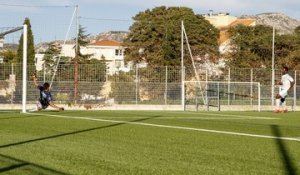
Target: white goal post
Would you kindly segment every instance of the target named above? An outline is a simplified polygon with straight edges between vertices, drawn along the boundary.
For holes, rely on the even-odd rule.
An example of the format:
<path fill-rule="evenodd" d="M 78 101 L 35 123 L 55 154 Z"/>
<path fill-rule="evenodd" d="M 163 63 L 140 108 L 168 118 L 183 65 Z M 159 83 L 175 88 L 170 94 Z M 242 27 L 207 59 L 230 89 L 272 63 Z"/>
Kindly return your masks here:
<path fill-rule="evenodd" d="M 241 110 L 246 111 L 246 110 L 253 111 L 261 111 L 261 103 L 260 82 L 243 82 L 205 81 L 184 81 L 185 90 L 184 94 L 184 111 L 200 111 L 198 110 L 208 111 L 212 110 L 219 111 L 227 111 L 225 110 L 237 111 Z M 206 103 L 203 103 L 203 98 L 205 99 Z"/>
<path fill-rule="evenodd" d="M 22 72 L 23 77 L 22 78 L 23 82 L 22 87 L 23 91 L 22 98 L 22 113 L 26 113 L 26 109 L 27 95 L 27 25 L 25 25 L 27 24 L 23 25 L 23 74 Z"/>

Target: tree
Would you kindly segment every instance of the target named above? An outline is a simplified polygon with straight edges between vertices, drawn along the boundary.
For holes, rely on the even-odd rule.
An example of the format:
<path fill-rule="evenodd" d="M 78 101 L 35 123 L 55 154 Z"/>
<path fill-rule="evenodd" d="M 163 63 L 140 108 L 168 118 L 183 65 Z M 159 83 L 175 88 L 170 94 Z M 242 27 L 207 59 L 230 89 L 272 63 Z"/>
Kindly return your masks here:
<path fill-rule="evenodd" d="M 267 26 L 260 25 L 252 27 L 253 26 L 247 26 L 239 25 L 229 30 L 231 38 L 231 45 L 232 50 L 224 56 L 228 59 L 228 64 L 233 67 L 252 68 L 269 67 L 269 69 L 271 65 L 272 45 L 272 28 Z"/>
<path fill-rule="evenodd" d="M 17 59 L 17 53 L 15 51 L 9 50 L 5 50 L 1 52 L 0 51 L 0 56 L 3 57 L 3 62 L 6 63 L 15 63 Z"/>
<path fill-rule="evenodd" d="M 24 24 L 28 25 L 27 26 L 27 63 L 29 64 L 33 64 L 35 59 L 34 39 L 29 18 L 25 18 Z M 23 34 L 22 34 L 19 41 L 19 47 L 17 53 L 17 61 L 18 63 L 22 63 L 23 57 Z"/>
<path fill-rule="evenodd" d="M 88 62 L 88 60 L 94 55 L 92 54 L 82 54 L 81 51 L 81 47 L 87 46 L 89 43 L 89 38 L 90 34 L 85 34 L 86 32 L 84 27 L 80 25 L 79 27 L 78 38 L 79 39 L 74 38 L 76 44 L 76 42 L 79 44 L 75 45 L 75 57 L 73 61 L 75 62 L 77 61 L 79 63 L 84 63 Z"/>
<path fill-rule="evenodd" d="M 57 44 L 53 42 L 52 42 L 48 44 L 48 49 L 45 51 L 43 59 L 46 70 L 50 70 L 52 72 L 54 71 L 57 61 L 57 60 L 59 57 L 59 55 L 61 51 L 61 47 Z"/>
<path fill-rule="evenodd" d="M 272 37 L 273 32 L 271 27 L 267 26 L 260 25 L 252 27 L 250 26 L 241 26 L 241 25 L 230 29 L 229 31 L 231 36 L 231 45 L 232 51 L 228 53 L 224 56 L 228 59 L 228 64 L 230 67 L 251 68 L 265 68 L 272 69 Z M 283 65 L 288 65 L 292 69 L 297 67 L 300 63 L 299 57 L 300 49 L 300 36 L 297 32 L 297 27 L 294 34 L 284 35 L 275 35 L 275 68 L 279 68 Z"/>
<path fill-rule="evenodd" d="M 79 71 L 78 73 L 79 65 L 77 64 L 82 63 L 83 63 L 89 59 L 93 54 L 87 54 L 85 55 L 80 52 L 80 47 L 88 45 L 89 41 L 88 38 L 89 34 L 85 34 L 86 31 L 84 30 L 84 26 L 83 28 L 80 24 L 77 38 L 75 38 L 75 58 L 73 59 L 74 65 L 74 98 L 75 104 L 77 99 L 78 93 L 78 79 Z"/>
<path fill-rule="evenodd" d="M 286 65 L 291 69 L 295 69 L 299 70 L 300 68 L 300 35 L 296 33 L 294 34 L 278 36 L 277 38 L 275 50 L 276 55 L 275 60 L 276 58 L 277 67 L 281 67 L 282 65 Z"/>
<path fill-rule="evenodd" d="M 299 36 L 300 36 L 300 26 L 297 26 L 294 30 L 295 34 Z"/>
<path fill-rule="evenodd" d="M 183 7 L 167 7 L 163 6 L 161 7 L 157 7 L 151 10 L 147 10 L 136 15 L 133 19 L 135 20 L 134 24 L 130 27 L 130 31 L 128 37 L 124 40 L 125 52 L 125 62 L 132 61 L 138 63 L 143 61 L 147 62 L 150 66 L 162 66 L 171 65 L 176 66 L 180 65 L 181 49 L 181 21 L 183 20 L 188 37 L 192 52 L 195 57 L 207 57 L 211 60 L 215 60 L 218 55 L 218 45 L 217 40 L 219 36 L 219 32 L 215 27 L 205 20 L 203 16 L 194 14 L 195 13 L 191 9 Z M 186 60 L 190 61 L 189 56 L 186 56 Z"/>

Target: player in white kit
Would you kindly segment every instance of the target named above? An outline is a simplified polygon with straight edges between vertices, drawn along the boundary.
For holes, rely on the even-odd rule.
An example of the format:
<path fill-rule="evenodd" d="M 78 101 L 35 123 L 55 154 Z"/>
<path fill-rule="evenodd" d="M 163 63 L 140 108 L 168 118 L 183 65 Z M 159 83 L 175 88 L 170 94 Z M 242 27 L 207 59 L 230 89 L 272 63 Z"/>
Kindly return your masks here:
<path fill-rule="evenodd" d="M 286 107 L 286 98 L 290 91 L 294 85 L 295 84 L 294 80 L 288 73 L 288 67 L 284 66 L 283 65 L 282 72 L 283 76 L 282 74 L 281 80 L 278 84 L 280 85 L 280 91 L 276 96 L 276 109 L 273 111 L 277 113 L 282 112 L 286 112 L 288 111 Z"/>

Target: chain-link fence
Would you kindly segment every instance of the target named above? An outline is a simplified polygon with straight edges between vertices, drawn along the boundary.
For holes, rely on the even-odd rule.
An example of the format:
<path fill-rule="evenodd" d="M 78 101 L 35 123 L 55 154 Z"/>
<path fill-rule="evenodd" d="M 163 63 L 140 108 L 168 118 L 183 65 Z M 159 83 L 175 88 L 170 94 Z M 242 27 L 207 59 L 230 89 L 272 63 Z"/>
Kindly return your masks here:
<path fill-rule="evenodd" d="M 161 109 L 161 106 L 173 106 L 172 109 L 182 110 L 182 87 L 181 67 L 136 67 L 126 72 L 117 72 L 112 75 L 108 74 L 104 65 L 92 64 L 79 65 L 78 83 L 75 83 L 74 69 L 74 65 L 70 64 L 61 64 L 58 68 L 52 84 L 51 91 L 56 102 L 70 107 L 77 108 L 88 104 L 94 108 L 103 107 L 115 107 L 112 109 L 122 109 L 122 106 L 129 105 L 148 107 L 152 109 Z M 241 109 L 247 109 L 246 105 L 252 105 L 248 103 L 241 103 L 235 100 L 232 96 L 234 89 L 233 82 L 247 82 L 249 83 L 260 82 L 260 102 L 262 110 L 270 109 L 272 105 L 272 71 L 268 69 L 250 69 L 230 68 L 206 69 L 197 69 L 201 81 L 211 81 L 222 82 L 223 92 L 221 105 L 233 106 L 240 104 L 244 105 Z M 16 109 L 20 106 L 22 99 L 22 65 L 14 64 L 0 64 L 0 100 L 1 108 Z M 296 110 L 300 100 L 300 88 L 297 84 L 300 80 L 300 71 L 290 71 L 290 75 L 294 78 L 296 83 L 287 100 L 287 105 Z M 35 66 L 28 66 L 27 101 L 28 104 L 35 104 L 39 96 L 39 92 L 34 86 L 30 76 L 35 72 Z M 51 82 L 53 76 L 53 72 L 43 69 L 37 72 L 38 81 L 41 85 L 44 82 Z M 187 67 L 184 70 L 184 81 L 197 81 L 193 68 Z M 281 70 L 275 70 L 275 80 L 280 81 L 281 75 Z M 279 91 L 276 85 L 274 95 Z M 74 94 L 77 87 L 77 95 Z M 229 82 L 225 87 L 225 82 Z M 206 91 L 210 91 L 209 87 Z M 235 96 L 240 95 L 235 93 Z M 138 109 L 134 106 L 133 109 Z"/>

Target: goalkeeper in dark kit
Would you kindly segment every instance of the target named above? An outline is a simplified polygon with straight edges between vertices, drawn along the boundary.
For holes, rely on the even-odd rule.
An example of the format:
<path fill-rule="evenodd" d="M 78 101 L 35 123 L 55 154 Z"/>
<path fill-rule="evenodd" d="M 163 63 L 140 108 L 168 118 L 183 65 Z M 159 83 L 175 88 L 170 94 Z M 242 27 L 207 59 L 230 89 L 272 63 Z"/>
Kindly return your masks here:
<path fill-rule="evenodd" d="M 37 83 L 37 78 L 35 74 L 32 75 L 34 85 L 39 89 L 40 93 L 40 97 L 38 103 L 37 101 L 37 106 L 36 111 L 41 111 L 39 110 L 45 109 L 49 106 L 50 106 L 54 108 L 59 110 L 60 111 L 64 111 L 64 108 L 62 107 L 60 107 L 54 104 L 52 96 L 49 89 L 50 87 L 49 83 L 45 82 L 42 86 Z"/>

